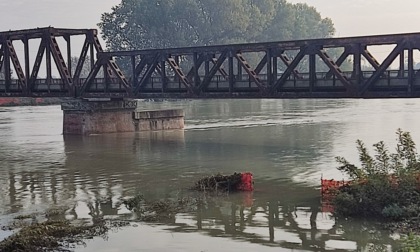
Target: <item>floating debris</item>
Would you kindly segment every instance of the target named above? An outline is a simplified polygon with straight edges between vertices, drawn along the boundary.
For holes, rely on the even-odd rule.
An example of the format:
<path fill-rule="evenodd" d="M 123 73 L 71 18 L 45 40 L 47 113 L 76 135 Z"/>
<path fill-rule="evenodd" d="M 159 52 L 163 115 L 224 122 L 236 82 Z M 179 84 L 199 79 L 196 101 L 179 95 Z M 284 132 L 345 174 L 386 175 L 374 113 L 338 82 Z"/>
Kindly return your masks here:
<path fill-rule="evenodd" d="M 104 236 L 111 229 L 120 228 L 118 227 L 129 225 L 129 222 L 116 222 L 100 220 L 91 225 L 74 225 L 69 221 L 66 220 L 54 221 L 49 220 L 41 223 L 24 224 L 20 227 L 16 227 L 17 232 L 8 237 L 0 242 L 0 251 L 4 252 L 25 251 L 69 251 L 69 248 L 77 244 L 84 244 L 84 240 L 99 236 Z M 10 230 L 14 230 L 15 228 L 10 227 Z"/>
<path fill-rule="evenodd" d="M 219 174 L 203 178 L 196 182 L 193 188 L 195 190 L 201 191 L 222 192 L 246 191 L 253 191 L 253 177 L 252 173 L 247 172 L 245 173 L 235 173 L 232 175 L 223 175 Z"/>
<path fill-rule="evenodd" d="M 197 205 L 198 204 L 197 199 L 191 198 L 181 198 L 176 200 L 170 199 L 164 199 L 153 201 L 146 201 L 142 195 L 138 195 L 134 197 L 123 201 L 123 203 L 127 208 L 127 209 L 136 213 L 137 214 L 138 220 L 148 222 L 171 222 L 175 220 L 175 215 L 179 213 L 184 212 L 196 211 Z"/>

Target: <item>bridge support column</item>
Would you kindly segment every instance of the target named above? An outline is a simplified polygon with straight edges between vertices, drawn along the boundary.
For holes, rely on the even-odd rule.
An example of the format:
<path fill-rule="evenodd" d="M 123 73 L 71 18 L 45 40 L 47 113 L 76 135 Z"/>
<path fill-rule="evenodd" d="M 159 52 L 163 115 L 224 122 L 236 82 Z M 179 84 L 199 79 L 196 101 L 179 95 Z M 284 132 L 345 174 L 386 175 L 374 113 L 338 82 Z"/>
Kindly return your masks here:
<path fill-rule="evenodd" d="M 150 111 L 139 111 L 137 107 L 137 101 L 132 100 L 128 101 L 103 101 L 99 102 L 79 101 L 75 101 L 62 103 L 61 107 L 63 111 L 63 135 L 81 135 L 100 134 L 125 132 L 148 131 L 161 130 L 184 129 L 184 114 L 182 110 L 177 109 Z"/>

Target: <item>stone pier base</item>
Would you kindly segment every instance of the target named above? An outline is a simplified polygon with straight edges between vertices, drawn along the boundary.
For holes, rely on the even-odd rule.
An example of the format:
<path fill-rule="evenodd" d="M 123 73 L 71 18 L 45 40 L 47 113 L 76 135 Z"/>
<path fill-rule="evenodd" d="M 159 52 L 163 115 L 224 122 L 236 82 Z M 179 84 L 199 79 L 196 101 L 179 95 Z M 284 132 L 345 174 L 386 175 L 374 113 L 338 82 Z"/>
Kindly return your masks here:
<path fill-rule="evenodd" d="M 82 135 L 99 134 L 124 132 L 147 131 L 182 129 L 184 128 L 184 115 L 183 111 L 178 109 L 172 110 L 142 111 L 138 111 L 137 105 L 137 101 L 104 101 L 98 102 L 78 101 L 62 103 L 63 116 L 63 135 Z"/>

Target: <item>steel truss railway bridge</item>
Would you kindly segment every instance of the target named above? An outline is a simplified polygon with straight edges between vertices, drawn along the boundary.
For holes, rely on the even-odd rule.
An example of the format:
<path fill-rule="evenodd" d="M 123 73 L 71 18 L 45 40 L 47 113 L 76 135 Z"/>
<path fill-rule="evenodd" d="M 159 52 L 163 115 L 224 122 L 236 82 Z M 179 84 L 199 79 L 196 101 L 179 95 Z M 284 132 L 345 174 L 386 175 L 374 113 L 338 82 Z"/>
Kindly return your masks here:
<path fill-rule="evenodd" d="M 321 98 L 420 97 L 420 71 L 414 68 L 414 53 L 420 49 L 420 33 L 400 34 L 339 38 L 312 39 L 292 41 L 160 49 L 109 52 L 104 51 L 98 39 L 98 32 L 93 29 L 62 29 L 48 27 L 24 30 L 0 32 L 0 97 L 62 97 L 115 99 L 134 98 Z M 374 58 L 371 48 L 382 46 L 390 49 L 382 63 Z M 74 37 L 82 38 L 84 42 L 81 50 L 75 51 L 79 58 L 72 58 L 74 50 L 72 43 Z M 89 65 L 89 73 L 82 77 L 82 70 Z M 370 71 L 364 71 L 365 66 L 369 66 Z"/>

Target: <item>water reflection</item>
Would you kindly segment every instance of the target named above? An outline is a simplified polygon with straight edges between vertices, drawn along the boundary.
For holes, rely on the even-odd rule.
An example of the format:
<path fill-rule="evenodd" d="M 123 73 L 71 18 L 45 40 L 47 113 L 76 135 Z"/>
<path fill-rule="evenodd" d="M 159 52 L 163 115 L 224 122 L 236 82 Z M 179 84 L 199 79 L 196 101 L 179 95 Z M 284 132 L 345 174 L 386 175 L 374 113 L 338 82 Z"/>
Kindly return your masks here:
<path fill-rule="evenodd" d="M 318 191 L 311 188 L 297 187 L 285 181 L 283 185 L 275 189 L 285 194 L 268 197 L 265 192 L 241 193 L 217 197 L 202 197 L 196 212 L 182 213 L 173 218 L 161 223 L 166 231 L 180 233 L 192 233 L 196 232 L 211 237 L 226 237 L 239 241 L 258 244 L 265 246 L 312 251 L 385 251 L 396 246 L 395 242 L 390 238 L 390 234 L 382 230 L 371 223 L 364 223 L 336 221 L 330 214 L 321 212 Z M 128 194 L 124 193 L 123 184 L 113 179 L 97 181 L 86 179 L 80 177 L 87 174 L 60 175 L 55 179 L 51 179 L 47 173 L 38 172 L 34 174 L 10 175 L 9 181 L 10 213 L 21 213 L 25 206 L 32 205 L 45 206 L 45 212 L 52 205 L 59 206 L 64 211 L 46 217 L 52 220 L 60 219 L 79 220 L 94 222 L 100 218 L 113 219 L 120 219 L 136 221 L 136 214 L 129 212 L 121 203 L 121 199 Z M 198 196 L 188 190 L 175 192 L 157 192 L 145 195 L 148 199 L 157 198 L 170 198 L 187 196 Z M 258 181 L 262 187 L 267 187 L 270 181 Z M 43 175 L 47 178 L 42 182 L 35 178 Z M 136 233 L 132 233 L 132 239 L 136 241 Z"/>
<path fill-rule="evenodd" d="M 121 199 L 141 193 L 149 200 L 190 196 L 197 197 L 187 188 L 202 176 L 222 172 L 228 174 L 238 171 L 252 171 L 255 176 L 255 192 L 251 194 L 243 193 L 229 195 L 222 197 L 205 197 L 196 212 L 179 214 L 169 222 L 161 223 L 159 231 L 142 233 L 143 239 L 157 239 L 161 231 L 188 235 L 178 246 L 194 243 L 190 238 L 199 235 L 210 244 L 216 238 L 225 238 L 235 242 L 232 248 L 240 248 L 245 243 L 247 248 L 257 245 L 256 249 L 287 249 L 317 251 L 391 250 L 395 245 L 389 234 L 371 223 L 343 222 L 332 218 L 330 214 L 321 212 L 318 187 L 321 176 L 332 178 L 343 175 L 336 173 L 334 156 L 343 155 L 352 159 L 355 139 L 367 137 L 368 144 L 373 138 L 363 130 L 375 128 L 374 141 L 393 138 L 392 134 L 399 124 L 403 129 L 412 131 L 415 139 L 418 133 L 409 128 L 417 123 L 414 116 L 420 103 L 414 100 L 409 102 L 390 100 L 385 102 L 349 100 L 225 100 L 221 101 L 187 101 L 144 104 L 145 109 L 165 108 L 169 107 L 184 108 L 187 115 L 186 130 L 161 132 L 100 135 L 87 137 L 62 137 L 61 132 L 62 113 L 57 106 L 34 108 L 9 108 L 0 113 L 0 209 L 2 225 L 16 215 L 47 211 L 51 208 L 63 208 L 62 212 L 47 217 L 76 220 L 93 221 L 99 218 L 104 218 L 136 220 L 136 216 L 121 205 Z M 105 247 L 111 248 L 124 238 L 110 233 L 110 242 Z M 123 234 L 136 244 L 138 231 L 128 232 Z M 0 231 L 0 237 L 4 237 L 10 233 Z M 95 243 L 90 251 L 96 251 Z"/>

